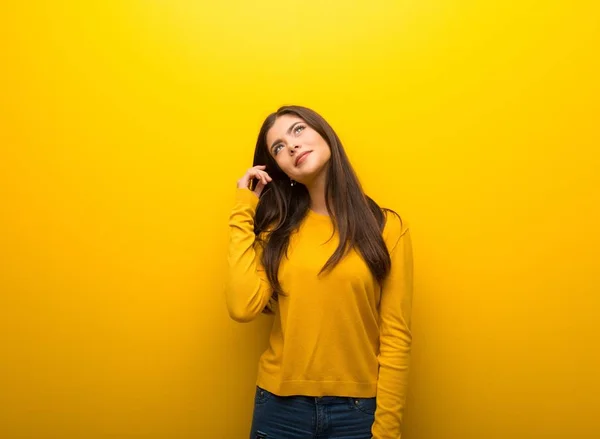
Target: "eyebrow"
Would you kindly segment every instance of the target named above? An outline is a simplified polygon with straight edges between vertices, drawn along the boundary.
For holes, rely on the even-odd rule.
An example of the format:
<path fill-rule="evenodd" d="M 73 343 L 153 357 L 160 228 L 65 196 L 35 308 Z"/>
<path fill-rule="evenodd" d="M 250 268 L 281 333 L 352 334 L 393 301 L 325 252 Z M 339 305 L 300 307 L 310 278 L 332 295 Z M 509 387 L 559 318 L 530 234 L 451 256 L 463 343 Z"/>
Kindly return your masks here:
<path fill-rule="evenodd" d="M 302 123 L 302 121 L 296 121 L 288 128 L 287 133 L 288 135 L 291 134 L 291 133 L 293 129 L 297 124 Z M 275 146 L 280 142 L 282 142 L 282 139 L 276 139 L 272 144 L 270 148 L 271 152 Z"/>

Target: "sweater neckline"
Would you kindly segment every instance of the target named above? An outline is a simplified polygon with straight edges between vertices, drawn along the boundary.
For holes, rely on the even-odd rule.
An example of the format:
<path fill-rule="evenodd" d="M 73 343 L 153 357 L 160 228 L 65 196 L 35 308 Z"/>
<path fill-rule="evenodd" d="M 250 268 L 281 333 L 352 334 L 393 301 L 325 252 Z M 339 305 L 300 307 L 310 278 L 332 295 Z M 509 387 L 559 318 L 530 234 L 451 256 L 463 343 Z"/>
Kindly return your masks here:
<path fill-rule="evenodd" d="M 325 223 L 330 223 L 332 220 L 331 216 L 324 214 L 323 214 L 316 212 L 309 208 L 307 215 L 307 217 L 311 219 L 312 220 Z"/>

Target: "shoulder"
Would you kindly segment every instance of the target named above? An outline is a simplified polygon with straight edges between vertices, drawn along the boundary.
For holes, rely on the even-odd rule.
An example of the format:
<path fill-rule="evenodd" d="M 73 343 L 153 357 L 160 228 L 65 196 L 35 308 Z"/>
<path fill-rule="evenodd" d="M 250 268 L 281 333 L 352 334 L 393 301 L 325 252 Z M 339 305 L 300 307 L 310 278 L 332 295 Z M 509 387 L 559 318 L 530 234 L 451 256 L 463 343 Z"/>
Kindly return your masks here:
<path fill-rule="evenodd" d="M 384 216 L 384 227 L 382 232 L 384 240 L 389 249 L 393 249 L 399 241 L 409 230 L 409 225 L 405 217 L 393 210 L 388 208 L 382 208 Z"/>

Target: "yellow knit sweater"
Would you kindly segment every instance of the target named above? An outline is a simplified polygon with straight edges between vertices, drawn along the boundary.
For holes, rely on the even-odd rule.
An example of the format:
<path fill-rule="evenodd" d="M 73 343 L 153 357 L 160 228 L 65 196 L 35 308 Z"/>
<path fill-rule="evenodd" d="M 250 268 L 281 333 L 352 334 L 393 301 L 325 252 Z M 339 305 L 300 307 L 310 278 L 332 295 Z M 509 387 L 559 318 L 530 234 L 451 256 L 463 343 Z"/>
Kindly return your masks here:
<path fill-rule="evenodd" d="M 372 433 L 375 439 L 399 439 L 406 397 L 411 339 L 410 327 L 413 277 L 412 247 L 408 227 L 395 215 L 388 213 L 383 235 L 392 259 L 391 272 L 381 289 L 359 253 L 353 250 L 331 271 L 318 276 L 318 272 L 335 250 L 339 241 L 337 233 L 327 242 L 334 229 L 329 217 L 310 210 L 298 229 L 291 237 L 287 257 L 282 258 L 278 277 L 286 296 L 280 295 L 271 332 L 269 346 L 260 359 L 256 384 L 277 395 L 378 397 Z M 229 221 L 230 239 L 228 254 L 228 275 L 226 285 L 226 300 L 230 316 L 236 321 L 247 322 L 257 317 L 269 302 L 272 292 L 260 259 L 262 248 L 255 240 L 253 226 L 258 197 L 248 189 L 236 189 L 235 202 Z"/>

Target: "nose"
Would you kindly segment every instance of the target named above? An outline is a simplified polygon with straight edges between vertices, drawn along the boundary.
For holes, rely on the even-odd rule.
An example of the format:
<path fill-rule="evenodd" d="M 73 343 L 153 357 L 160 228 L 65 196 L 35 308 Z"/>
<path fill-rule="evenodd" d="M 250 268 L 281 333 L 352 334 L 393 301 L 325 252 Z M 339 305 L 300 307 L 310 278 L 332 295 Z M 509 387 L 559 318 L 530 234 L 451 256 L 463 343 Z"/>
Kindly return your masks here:
<path fill-rule="evenodd" d="M 295 145 L 291 143 L 290 144 L 290 152 L 294 152 L 295 150 L 299 148 L 299 145 Z"/>

